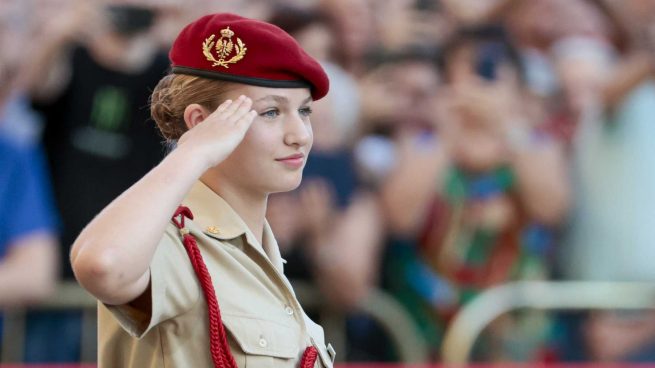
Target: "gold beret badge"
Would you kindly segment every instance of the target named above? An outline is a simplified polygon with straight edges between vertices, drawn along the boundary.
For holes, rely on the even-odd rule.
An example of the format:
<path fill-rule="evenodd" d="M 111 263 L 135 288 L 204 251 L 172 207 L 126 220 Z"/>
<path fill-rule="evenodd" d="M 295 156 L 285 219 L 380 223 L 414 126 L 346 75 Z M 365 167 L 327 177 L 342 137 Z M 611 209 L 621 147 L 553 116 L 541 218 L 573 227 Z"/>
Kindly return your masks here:
<path fill-rule="evenodd" d="M 240 38 L 236 37 L 236 46 L 233 42 L 232 39 L 235 33 L 228 27 L 220 31 L 221 37 L 214 42 L 215 37 L 214 33 L 203 42 L 203 53 L 209 62 L 213 62 L 212 66 L 221 66 L 225 68 L 229 68 L 229 64 L 235 63 L 244 58 L 247 49 Z M 214 45 L 217 59 L 212 52 Z"/>

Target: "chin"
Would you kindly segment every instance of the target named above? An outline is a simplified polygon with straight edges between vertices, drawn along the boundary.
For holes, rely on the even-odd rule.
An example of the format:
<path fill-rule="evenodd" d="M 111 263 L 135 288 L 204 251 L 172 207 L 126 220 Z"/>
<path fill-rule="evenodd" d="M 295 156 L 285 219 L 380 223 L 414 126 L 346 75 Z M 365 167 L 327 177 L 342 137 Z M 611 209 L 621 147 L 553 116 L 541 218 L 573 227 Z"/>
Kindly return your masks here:
<path fill-rule="evenodd" d="M 295 177 L 281 176 L 279 182 L 278 180 L 270 191 L 270 193 L 274 193 L 287 192 L 292 191 L 296 189 L 300 186 L 302 179 L 302 175 L 298 175 Z"/>

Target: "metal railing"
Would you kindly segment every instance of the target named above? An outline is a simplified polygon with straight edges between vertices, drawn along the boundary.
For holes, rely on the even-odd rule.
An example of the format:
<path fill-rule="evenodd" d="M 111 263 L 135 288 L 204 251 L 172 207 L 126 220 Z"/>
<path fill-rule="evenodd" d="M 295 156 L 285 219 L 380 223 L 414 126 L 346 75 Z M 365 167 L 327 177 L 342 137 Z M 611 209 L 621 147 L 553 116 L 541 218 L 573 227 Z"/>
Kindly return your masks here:
<path fill-rule="evenodd" d="M 22 308 L 3 310 L 4 321 L 0 363 L 18 363 L 23 361 L 25 338 L 25 323 L 27 310 L 82 310 L 81 363 L 92 363 L 96 361 L 97 353 L 97 307 L 96 300 L 75 282 L 66 282 L 59 285 L 57 292 L 52 298 L 43 303 L 28 309 Z M 412 321 L 406 311 L 390 296 L 379 290 L 373 290 L 360 306 L 359 310 L 379 323 L 387 333 L 402 361 L 406 363 L 417 363 L 428 362 L 428 347 L 420 337 Z M 331 341 L 337 352 L 344 352 L 347 343 L 345 329 L 345 314 L 330 308 L 321 294 L 311 284 L 292 280 L 295 291 L 304 308 L 317 311 L 320 317 L 320 321 L 325 330 L 327 339 Z M 337 360 L 343 360 L 343 354 L 337 354 Z"/>
<path fill-rule="evenodd" d="M 462 365 L 468 362 L 473 344 L 478 336 L 488 324 L 501 315 L 510 311 L 521 308 L 547 309 L 553 310 L 622 309 L 655 309 L 655 283 L 637 282 L 563 282 L 531 281 L 509 283 L 486 290 L 459 311 L 446 333 L 442 349 L 442 355 L 445 363 L 450 364 Z"/>
<path fill-rule="evenodd" d="M 97 354 L 97 308 L 96 299 L 88 293 L 75 282 L 64 282 L 59 285 L 55 294 L 48 300 L 38 305 L 28 308 L 16 308 L 3 310 L 3 324 L 1 354 L 1 363 L 17 363 L 23 361 L 25 339 L 26 315 L 28 310 L 82 310 L 82 323 L 80 355 L 80 362 L 95 362 Z"/>
<path fill-rule="evenodd" d="M 379 324 L 389 337 L 401 363 L 427 363 L 429 359 L 429 348 L 426 341 L 422 339 L 418 330 L 406 309 L 390 295 L 378 289 L 372 289 L 366 299 L 362 301 L 358 307 L 358 311 L 362 312 L 370 317 Z M 304 309 L 319 310 L 320 319 L 325 331 L 326 337 L 338 352 L 345 352 L 347 343 L 345 322 L 346 316 L 341 312 L 330 308 L 320 293 L 310 284 L 302 282 L 292 282 L 295 290 Z M 343 353 L 341 356 L 337 353 L 337 361 L 342 361 Z"/>

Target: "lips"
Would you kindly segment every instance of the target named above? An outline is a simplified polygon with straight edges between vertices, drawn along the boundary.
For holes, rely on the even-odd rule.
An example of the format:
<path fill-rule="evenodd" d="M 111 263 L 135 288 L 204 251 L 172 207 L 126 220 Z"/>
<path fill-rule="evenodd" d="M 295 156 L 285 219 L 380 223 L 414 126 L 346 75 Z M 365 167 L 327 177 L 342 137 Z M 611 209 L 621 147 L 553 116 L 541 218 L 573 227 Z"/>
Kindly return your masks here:
<path fill-rule="evenodd" d="M 293 154 L 285 157 L 276 159 L 276 161 L 277 161 L 283 164 L 287 167 L 294 170 L 299 169 L 304 166 L 305 155 L 301 153 L 296 153 L 298 154 Z"/>
<path fill-rule="evenodd" d="M 275 161 L 282 161 L 303 159 L 305 154 L 299 153 L 297 154 L 290 155 L 282 158 L 275 159 L 277 160 Z"/>

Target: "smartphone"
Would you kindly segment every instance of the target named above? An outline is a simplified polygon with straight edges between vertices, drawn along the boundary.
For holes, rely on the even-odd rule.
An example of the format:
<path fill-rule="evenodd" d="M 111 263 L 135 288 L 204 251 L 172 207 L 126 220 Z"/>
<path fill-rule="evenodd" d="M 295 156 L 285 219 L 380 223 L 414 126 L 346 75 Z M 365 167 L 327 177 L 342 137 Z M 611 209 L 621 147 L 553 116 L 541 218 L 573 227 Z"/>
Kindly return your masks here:
<path fill-rule="evenodd" d="M 153 24 L 155 19 L 155 13 L 151 8 L 131 5 L 108 5 L 106 10 L 113 29 L 116 32 L 123 35 L 128 36 L 143 32 L 148 31 Z"/>
<path fill-rule="evenodd" d="M 495 42 L 484 42 L 477 47 L 476 54 L 477 54 L 476 69 L 477 74 L 484 79 L 491 81 L 496 80 L 499 66 L 505 61 L 506 55 L 506 48 L 501 43 Z"/>
<path fill-rule="evenodd" d="M 414 7 L 416 10 L 425 11 L 439 11 L 441 8 L 439 1 L 440 0 L 415 0 Z"/>

